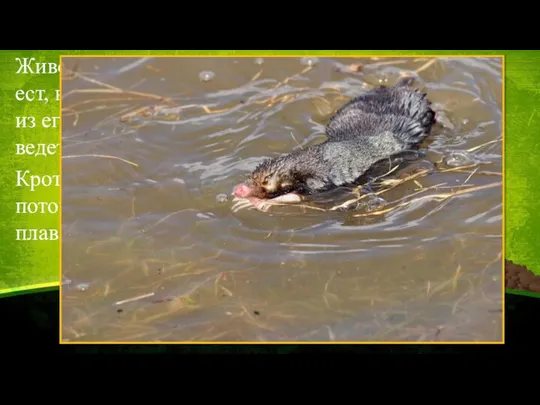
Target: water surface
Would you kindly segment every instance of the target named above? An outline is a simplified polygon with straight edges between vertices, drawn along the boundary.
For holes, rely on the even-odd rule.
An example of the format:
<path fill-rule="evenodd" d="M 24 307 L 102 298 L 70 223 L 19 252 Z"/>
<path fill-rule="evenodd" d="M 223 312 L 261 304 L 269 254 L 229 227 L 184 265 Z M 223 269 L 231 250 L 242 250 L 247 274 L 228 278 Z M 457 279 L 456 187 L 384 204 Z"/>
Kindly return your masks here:
<path fill-rule="evenodd" d="M 501 341 L 502 275 L 502 178 L 502 61 L 497 58 L 426 59 L 422 58 L 71 58 L 64 58 L 63 99 L 63 339 L 76 341 Z M 414 75 L 442 115 L 419 159 L 412 164 L 421 169 L 437 164 L 437 172 L 404 183 L 382 195 L 387 208 L 394 201 L 416 200 L 377 216 L 370 212 L 372 201 L 353 210 L 327 212 L 289 207 L 263 213 L 247 209 L 233 210 L 234 202 L 217 200 L 218 194 L 228 194 L 262 160 L 324 140 L 324 126 L 333 110 L 352 97 L 379 84 L 394 84 L 403 74 Z M 418 198 L 462 191 L 472 186 L 479 189 L 446 199 Z M 452 172 L 446 169 L 467 165 L 467 169 Z"/>

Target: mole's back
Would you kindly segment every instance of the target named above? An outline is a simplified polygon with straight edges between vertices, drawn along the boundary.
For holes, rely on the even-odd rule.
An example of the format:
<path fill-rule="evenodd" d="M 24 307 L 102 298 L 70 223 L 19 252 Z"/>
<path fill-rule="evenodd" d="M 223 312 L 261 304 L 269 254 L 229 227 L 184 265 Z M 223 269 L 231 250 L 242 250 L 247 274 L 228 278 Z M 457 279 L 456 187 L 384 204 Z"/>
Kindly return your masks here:
<path fill-rule="evenodd" d="M 390 132 L 407 142 L 422 138 L 430 133 L 434 120 L 435 113 L 430 107 L 431 103 L 425 94 L 410 86 L 412 80 L 408 78 L 400 81 L 395 87 L 380 87 L 369 91 L 351 100 L 336 112 L 327 125 L 326 130 L 327 137 L 330 142 L 353 140 L 358 137 L 375 136 L 383 132 Z"/>

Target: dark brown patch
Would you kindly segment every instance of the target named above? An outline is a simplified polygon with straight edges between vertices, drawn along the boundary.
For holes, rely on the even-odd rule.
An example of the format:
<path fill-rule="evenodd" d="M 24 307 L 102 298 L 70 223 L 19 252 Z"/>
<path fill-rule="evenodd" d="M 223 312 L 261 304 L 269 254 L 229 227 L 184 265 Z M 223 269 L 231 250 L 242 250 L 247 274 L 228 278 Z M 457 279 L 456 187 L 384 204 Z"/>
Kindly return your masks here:
<path fill-rule="evenodd" d="M 535 274 L 524 266 L 516 264 L 509 260 L 505 260 L 505 278 L 506 288 L 540 293 L 540 275 Z"/>

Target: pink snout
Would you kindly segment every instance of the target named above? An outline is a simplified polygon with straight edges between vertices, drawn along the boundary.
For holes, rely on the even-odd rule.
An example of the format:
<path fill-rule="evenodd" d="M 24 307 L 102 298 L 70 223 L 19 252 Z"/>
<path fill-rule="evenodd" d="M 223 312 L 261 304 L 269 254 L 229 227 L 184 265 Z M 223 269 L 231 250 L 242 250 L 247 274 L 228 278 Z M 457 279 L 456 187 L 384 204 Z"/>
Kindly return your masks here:
<path fill-rule="evenodd" d="M 252 189 L 248 186 L 244 184 L 240 184 L 242 185 L 239 185 L 234 188 L 234 192 L 235 196 L 241 198 L 245 198 L 249 197 L 252 193 Z"/>

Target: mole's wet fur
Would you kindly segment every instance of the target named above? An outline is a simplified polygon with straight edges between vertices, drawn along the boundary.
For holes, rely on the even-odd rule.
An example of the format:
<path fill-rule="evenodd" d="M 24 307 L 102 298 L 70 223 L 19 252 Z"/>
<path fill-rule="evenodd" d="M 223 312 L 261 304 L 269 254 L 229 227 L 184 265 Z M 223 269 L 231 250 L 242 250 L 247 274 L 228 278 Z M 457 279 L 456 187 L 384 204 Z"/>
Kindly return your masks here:
<path fill-rule="evenodd" d="M 331 117 L 326 127 L 327 141 L 291 153 L 264 161 L 252 172 L 245 184 L 235 187 L 235 193 L 238 197 L 249 198 L 269 199 L 292 193 L 303 196 L 312 195 L 353 184 L 375 164 L 398 154 L 415 149 L 431 132 L 435 119 L 435 113 L 426 94 L 412 87 L 413 78 L 403 78 L 395 86 L 389 87 L 382 86 L 368 91 L 345 104 Z"/>

